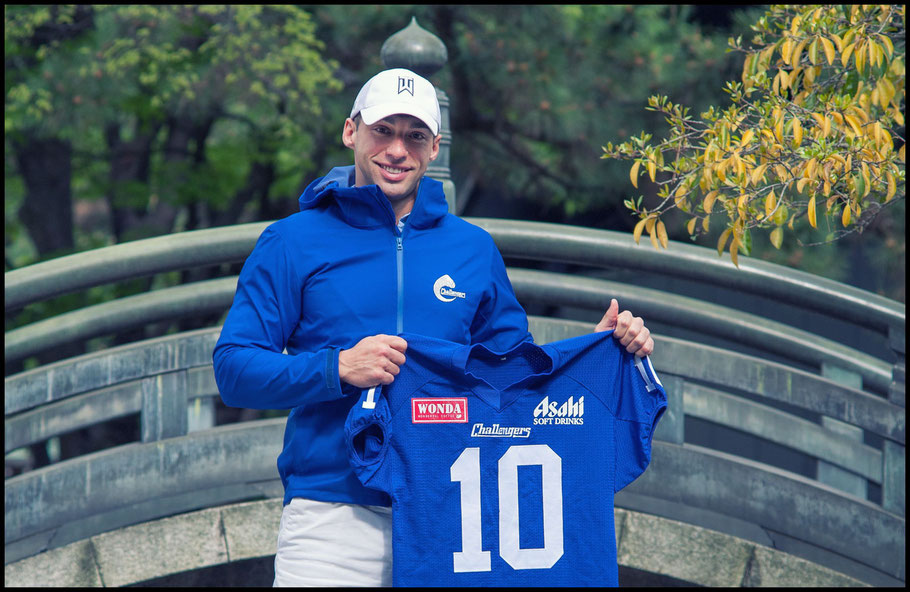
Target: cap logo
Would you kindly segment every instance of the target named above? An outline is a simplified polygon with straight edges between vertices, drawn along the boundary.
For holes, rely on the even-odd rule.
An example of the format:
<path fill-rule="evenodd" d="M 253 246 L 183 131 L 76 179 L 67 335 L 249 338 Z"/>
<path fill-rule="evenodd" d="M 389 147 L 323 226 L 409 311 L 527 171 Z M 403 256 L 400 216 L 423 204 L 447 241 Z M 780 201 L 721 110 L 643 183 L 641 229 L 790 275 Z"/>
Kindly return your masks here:
<path fill-rule="evenodd" d="M 401 94 L 403 92 L 408 92 L 414 97 L 414 78 L 407 78 L 399 76 L 398 79 L 398 94 Z"/>

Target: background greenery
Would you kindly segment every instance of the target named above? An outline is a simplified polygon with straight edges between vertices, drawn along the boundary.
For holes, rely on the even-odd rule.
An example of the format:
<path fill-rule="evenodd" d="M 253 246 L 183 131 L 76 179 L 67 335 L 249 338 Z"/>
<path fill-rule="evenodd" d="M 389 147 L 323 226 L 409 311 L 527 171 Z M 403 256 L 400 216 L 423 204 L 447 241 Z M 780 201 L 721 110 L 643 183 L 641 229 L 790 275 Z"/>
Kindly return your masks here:
<path fill-rule="evenodd" d="M 441 38 L 449 52 L 449 64 L 433 79 L 450 97 L 453 140 L 451 164 L 461 214 L 530 219 L 630 231 L 637 221 L 622 204 L 633 193 L 625 163 L 601 160 L 602 145 L 648 131 L 658 138 L 668 127 L 660 114 L 645 110 L 647 97 L 658 92 L 697 110 L 728 103 L 723 83 L 740 78 L 743 55 L 726 51 L 728 36 L 750 36 L 749 26 L 765 12 L 765 6 L 494 6 L 404 5 L 382 6 L 22 6 L 5 6 L 5 270 L 76 251 L 178 231 L 278 218 L 294 212 L 301 189 L 333 166 L 349 164 L 352 157 L 339 141 L 342 123 L 362 82 L 383 67 L 379 55 L 382 43 L 416 16 L 420 24 Z M 751 255 L 812 272 L 904 301 L 903 199 L 892 216 L 878 218 L 861 234 L 824 246 L 802 246 L 811 239 L 787 241 L 780 251 L 757 239 Z M 150 288 L 151 282 L 173 283 L 226 272 L 215 268 L 126 283 L 44 303 L 7 320 L 7 329 L 46 314 Z M 669 226 L 671 240 L 690 240 L 678 223 Z"/>

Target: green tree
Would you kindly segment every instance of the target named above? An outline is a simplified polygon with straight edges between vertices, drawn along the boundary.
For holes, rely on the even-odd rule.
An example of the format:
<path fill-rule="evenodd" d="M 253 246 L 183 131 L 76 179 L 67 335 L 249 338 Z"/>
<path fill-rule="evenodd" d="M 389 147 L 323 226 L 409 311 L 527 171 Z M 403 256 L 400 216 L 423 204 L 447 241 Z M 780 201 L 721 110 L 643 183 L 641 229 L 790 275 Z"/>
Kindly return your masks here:
<path fill-rule="evenodd" d="M 72 199 L 106 199 L 114 241 L 170 232 L 175 229 L 236 222 L 254 199 L 267 211 L 272 186 L 289 173 L 285 155 L 310 149 L 306 123 L 320 117 L 320 92 L 339 87 L 332 74 L 334 63 L 323 58 L 309 13 L 295 6 L 100 6 L 9 6 L 5 8 L 7 177 L 22 179 L 20 214 L 40 257 L 74 246 L 72 239 L 60 244 L 42 240 L 42 227 L 51 227 L 56 234 L 71 232 L 72 222 L 47 223 L 49 212 L 70 212 Z M 30 170 L 43 170 L 57 180 L 54 186 L 34 180 Z"/>
<path fill-rule="evenodd" d="M 786 232 L 798 231 L 801 224 L 824 233 L 827 242 L 866 230 L 878 215 L 902 200 L 905 194 L 904 118 L 905 100 L 905 7 L 896 5 L 774 6 L 755 24 L 753 46 L 743 50 L 740 38 L 730 40 L 731 49 L 745 52 L 741 81 L 725 85 L 732 104 L 726 110 L 712 107 L 695 119 L 687 107 L 670 101 L 664 94 L 650 97 L 648 108 L 664 115 L 670 126 L 669 137 L 653 145 L 647 132 L 618 145 L 607 144 L 602 157 L 631 160 L 630 178 L 635 187 L 643 173 L 659 187 L 654 205 L 631 199 L 625 205 L 640 218 L 632 234 L 636 242 L 646 230 L 654 247 L 667 246 L 667 230 L 662 218 L 674 208 L 687 214 L 686 232 L 693 237 L 707 233 L 712 219 L 722 218 L 724 227 L 717 240 L 718 254 L 728 251 L 734 263 L 752 250 L 752 229 L 767 231 L 771 245 L 780 249 Z"/>

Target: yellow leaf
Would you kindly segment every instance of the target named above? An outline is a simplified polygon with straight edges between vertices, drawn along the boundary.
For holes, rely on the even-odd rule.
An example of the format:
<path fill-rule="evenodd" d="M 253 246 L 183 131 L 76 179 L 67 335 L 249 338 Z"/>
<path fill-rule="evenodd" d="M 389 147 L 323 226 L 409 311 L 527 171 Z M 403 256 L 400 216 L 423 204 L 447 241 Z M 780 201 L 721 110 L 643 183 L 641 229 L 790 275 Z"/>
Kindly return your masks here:
<path fill-rule="evenodd" d="M 753 185 L 758 185 L 759 181 L 763 178 L 765 172 L 769 165 L 768 164 L 764 164 L 757 167 L 752 171 L 751 176 L 751 181 Z"/>
<path fill-rule="evenodd" d="M 787 170 L 783 165 L 779 164 L 774 164 L 774 168 L 780 181 L 784 181 L 789 180 L 790 176 Z"/>
<path fill-rule="evenodd" d="M 655 227 L 657 220 L 656 218 L 649 218 L 646 223 L 645 227 L 649 234 L 649 237 L 653 247 L 657 250 L 659 248 L 656 236 L 655 235 Z"/>
<path fill-rule="evenodd" d="M 738 251 L 741 243 L 739 237 L 734 236 L 733 240 L 730 245 L 729 251 L 730 253 L 731 259 L 735 266 L 738 267 Z"/>
<path fill-rule="evenodd" d="M 754 136 L 753 130 L 749 129 L 743 135 L 740 141 L 740 146 L 743 147 L 747 146 L 750 143 Z"/>
<path fill-rule="evenodd" d="M 831 38 L 834 42 L 836 45 L 838 52 L 843 51 L 843 41 L 840 36 L 835 33 L 830 33 Z"/>
<path fill-rule="evenodd" d="M 818 46 L 819 42 L 817 38 L 809 44 L 809 50 L 808 52 L 809 60 L 812 65 L 816 65 L 818 62 Z"/>
<path fill-rule="evenodd" d="M 863 74 L 867 53 L 864 53 L 863 51 L 865 44 L 861 39 L 856 45 L 854 59 L 854 63 L 857 70 L 860 74 Z"/>
<path fill-rule="evenodd" d="M 881 61 L 883 55 L 881 50 L 875 42 L 870 39 L 867 43 L 867 47 L 868 61 L 869 65 L 873 67 L 877 67 Z"/>
<path fill-rule="evenodd" d="M 842 46 L 841 51 L 843 51 L 853 40 L 858 29 L 852 28 L 848 28 L 843 37 L 842 42 Z"/>
<path fill-rule="evenodd" d="M 816 221 L 816 209 L 815 196 L 812 196 L 809 201 L 808 206 L 808 220 L 810 224 L 813 228 L 817 228 Z"/>
<path fill-rule="evenodd" d="M 797 117 L 794 117 L 793 122 L 793 144 L 794 148 L 799 147 L 802 142 L 803 132 L 802 125 L 800 121 Z"/>
<path fill-rule="evenodd" d="M 783 229 L 780 225 L 771 232 L 769 237 L 772 244 L 776 249 L 780 249 L 782 244 L 783 234 Z"/>
<path fill-rule="evenodd" d="M 810 114 L 816 122 L 817 126 L 819 129 L 823 129 L 825 117 L 821 114 L 813 112 Z"/>
<path fill-rule="evenodd" d="M 825 53 L 828 65 L 832 65 L 834 60 L 836 56 L 834 44 L 828 39 L 824 37 L 820 38 L 822 45 L 823 49 Z"/>
<path fill-rule="evenodd" d="M 704 232 L 708 232 L 709 230 L 710 221 L 711 217 L 709 216 L 705 216 L 702 220 L 702 228 Z"/>
<path fill-rule="evenodd" d="M 842 52 L 841 57 L 841 62 L 843 67 L 846 67 L 850 57 L 855 47 L 855 43 L 850 43 L 852 44 L 847 45 Z"/>
<path fill-rule="evenodd" d="M 801 54 L 808 40 L 803 40 L 796 45 L 791 56 L 790 64 L 795 67 L 799 65 Z"/>
<path fill-rule="evenodd" d="M 689 234 L 690 235 L 694 235 L 695 231 L 695 225 L 698 219 L 697 217 L 692 217 L 687 224 L 687 230 Z"/>
<path fill-rule="evenodd" d="M 814 180 L 817 176 L 817 163 L 818 165 L 817 159 L 814 157 L 808 161 L 806 165 L 805 172 L 804 176 L 808 179 L 812 179 Z"/>
<path fill-rule="evenodd" d="M 640 161 L 635 161 L 632 166 L 630 172 L 630 178 L 633 186 L 637 188 L 638 173 L 640 165 Z"/>
<path fill-rule="evenodd" d="M 844 118 L 851 127 L 857 136 L 862 136 L 863 134 L 860 122 L 855 116 L 851 115 L 845 115 Z"/>
<path fill-rule="evenodd" d="M 656 176 L 656 161 L 649 159 L 647 165 L 648 172 L 652 183 L 655 182 Z"/>
<path fill-rule="evenodd" d="M 737 209 L 741 217 L 745 217 L 745 209 L 748 202 L 748 194 L 743 193 L 737 200 Z"/>
<path fill-rule="evenodd" d="M 765 213 L 766 217 L 771 215 L 775 209 L 777 204 L 775 193 L 774 193 L 773 188 L 766 197 L 765 202 Z"/>
<path fill-rule="evenodd" d="M 780 88 L 781 92 L 785 91 L 789 87 L 791 80 L 791 76 L 785 71 L 781 70 L 779 74 L 780 74 Z"/>
<path fill-rule="evenodd" d="M 718 256 L 722 256 L 726 243 L 726 242 L 732 232 L 732 228 L 726 228 L 721 234 L 718 240 L 717 248 Z"/>
<path fill-rule="evenodd" d="M 703 202 L 703 207 L 705 212 L 710 214 L 712 210 L 716 197 L 718 192 L 715 190 L 708 193 L 705 198 Z"/>
<path fill-rule="evenodd" d="M 777 120 L 774 129 L 774 133 L 776 138 L 779 143 L 783 143 L 783 138 L 784 120 L 782 116 Z"/>
<path fill-rule="evenodd" d="M 656 223 L 657 236 L 660 243 L 664 248 L 668 248 L 668 237 L 666 229 L 664 223 L 658 219 L 657 225 Z"/>
<path fill-rule="evenodd" d="M 829 157 L 841 166 L 842 170 L 847 170 L 847 163 L 845 159 L 838 154 L 832 153 Z"/>
<path fill-rule="evenodd" d="M 869 169 L 868 165 L 864 161 L 861 166 L 862 172 L 862 176 L 865 184 L 864 187 L 864 191 L 862 197 L 867 196 L 871 190 L 871 183 Z"/>
<path fill-rule="evenodd" d="M 886 176 L 888 183 L 888 187 L 885 199 L 885 203 L 889 202 L 892 199 L 896 192 L 896 181 L 894 176 L 890 172 L 886 172 Z"/>
<path fill-rule="evenodd" d="M 886 50 L 887 50 L 889 59 L 893 57 L 894 49 L 893 44 L 889 37 L 883 34 L 879 34 L 878 36 Z"/>
<path fill-rule="evenodd" d="M 637 223 L 633 230 L 633 239 L 637 245 L 639 243 L 641 235 L 646 223 L 649 218 L 644 218 Z"/>
<path fill-rule="evenodd" d="M 879 93 L 879 103 L 883 109 L 887 109 L 887 108 L 895 94 L 895 90 L 892 84 L 886 79 L 881 79 L 877 82 L 876 89 Z"/>
<path fill-rule="evenodd" d="M 797 181 L 797 192 L 799 193 L 803 193 L 803 191 L 806 185 L 807 184 L 812 181 L 808 178 L 802 178 Z"/>
<path fill-rule="evenodd" d="M 783 195 L 781 195 L 781 199 L 778 204 L 776 209 L 773 214 L 771 219 L 774 224 L 778 225 L 782 225 L 787 219 L 789 212 L 787 207 L 783 201 Z"/>
<path fill-rule="evenodd" d="M 792 40 L 788 37 L 783 43 L 780 48 L 781 57 L 786 64 L 790 65 L 790 56 L 792 48 Z"/>
<path fill-rule="evenodd" d="M 850 224 L 851 220 L 851 209 L 849 205 L 850 204 L 846 204 L 843 211 L 842 218 L 842 223 L 845 228 Z"/>

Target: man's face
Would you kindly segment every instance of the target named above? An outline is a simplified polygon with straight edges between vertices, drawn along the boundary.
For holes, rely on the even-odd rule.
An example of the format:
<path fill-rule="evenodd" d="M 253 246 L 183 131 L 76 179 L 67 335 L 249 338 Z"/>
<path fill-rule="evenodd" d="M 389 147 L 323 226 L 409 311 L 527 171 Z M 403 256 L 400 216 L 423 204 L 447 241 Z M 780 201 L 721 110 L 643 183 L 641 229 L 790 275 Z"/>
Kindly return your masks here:
<path fill-rule="evenodd" d="M 392 202 L 416 197 L 418 183 L 425 173 L 429 164 L 438 156 L 440 136 L 434 138 L 426 124 L 411 115 L 391 115 L 368 126 L 362 120 L 358 126 L 350 117 L 344 122 L 343 143 L 354 151 L 355 173 L 355 186 L 376 184 Z"/>

